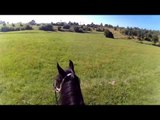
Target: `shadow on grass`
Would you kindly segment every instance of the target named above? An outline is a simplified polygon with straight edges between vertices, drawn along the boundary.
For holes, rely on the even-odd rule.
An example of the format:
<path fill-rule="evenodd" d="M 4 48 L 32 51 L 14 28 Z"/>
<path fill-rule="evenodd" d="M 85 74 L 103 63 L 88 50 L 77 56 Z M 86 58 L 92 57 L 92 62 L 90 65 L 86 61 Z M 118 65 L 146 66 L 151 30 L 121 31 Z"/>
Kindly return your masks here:
<path fill-rule="evenodd" d="M 139 41 L 135 41 L 138 43 L 146 45 L 151 45 L 156 47 L 160 47 L 160 44 L 155 44 L 151 42 L 147 42 Z"/>
<path fill-rule="evenodd" d="M 10 31 L 4 32 L 0 32 L 0 34 L 25 34 L 38 33 L 43 32 L 41 31 L 36 31 L 32 30 L 34 31 L 24 30 L 26 31 Z"/>

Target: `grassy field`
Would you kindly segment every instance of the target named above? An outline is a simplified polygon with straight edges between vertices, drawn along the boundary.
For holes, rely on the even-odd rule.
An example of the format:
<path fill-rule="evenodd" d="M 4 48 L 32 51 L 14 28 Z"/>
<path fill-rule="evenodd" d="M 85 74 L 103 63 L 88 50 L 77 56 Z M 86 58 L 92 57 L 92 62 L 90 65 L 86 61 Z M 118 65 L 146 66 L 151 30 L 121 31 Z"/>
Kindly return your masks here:
<path fill-rule="evenodd" d="M 84 33 L 86 34 L 63 32 L 46 32 L 36 30 L 32 31 L 24 31 L 16 32 L 0 33 L 0 104 L 11 104 L 18 105 L 16 104 L 49 105 L 55 105 L 55 99 L 53 89 L 53 81 L 57 74 L 56 63 L 58 62 L 64 68 L 68 68 L 68 60 L 71 59 L 75 65 L 75 70 L 81 81 L 81 87 L 85 102 L 88 105 L 127 105 L 160 104 L 160 48 L 145 44 L 141 44 L 135 41 L 129 40 L 104 38 L 103 33 L 95 34 L 97 33 Z"/>

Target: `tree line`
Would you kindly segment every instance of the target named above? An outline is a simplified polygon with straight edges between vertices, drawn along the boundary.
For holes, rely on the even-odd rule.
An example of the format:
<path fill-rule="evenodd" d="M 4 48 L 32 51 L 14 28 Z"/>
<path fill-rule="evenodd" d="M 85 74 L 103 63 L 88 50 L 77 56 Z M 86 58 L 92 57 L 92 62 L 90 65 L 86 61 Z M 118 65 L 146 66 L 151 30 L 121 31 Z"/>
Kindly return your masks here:
<path fill-rule="evenodd" d="M 159 34 L 160 36 L 160 31 L 156 30 L 151 30 L 143 29 L 136 27 L 126 27 L 128 28 L 123 27 L 115 26 L 108 24 L 94 24 L 93 22 L 90 24 L 84 25 L 86 24 L 80 24 L 76 22 L 62 22 L 52 23 L 54 22 L 48 23 L 39 23 L 39 24 L 34 21 L 36 20 L 31 20 L 31 21 L 25 24 L 19 23 L 18 25 L 13 23 L 11 24 L 5 22 L 0 20 L 0 25 L 2 25 L 0 29 L 1 32 L 15 31 L 28 30 L 32 30 L 35 28 L 32 26 L 37 26 L 37 29 L 47 31 L 53 31 L 70 32 L 76 32 L 83 33 L 95 31 L 100 32 L 104 32 L 104 33 L 106 37 L 106 33 L 113 38 L 115 38 L 114 37 L 110 31 L 109 32 L 108 28 L 115 29 L 113 30 L 118 31 L 122 34 L 128 36 L 128 39 L 130 39 L 134 38 L 139 40 L 140 42 L 145 41 L 153 41 L 155 45 L 159 40 L 158 37 Z"/>

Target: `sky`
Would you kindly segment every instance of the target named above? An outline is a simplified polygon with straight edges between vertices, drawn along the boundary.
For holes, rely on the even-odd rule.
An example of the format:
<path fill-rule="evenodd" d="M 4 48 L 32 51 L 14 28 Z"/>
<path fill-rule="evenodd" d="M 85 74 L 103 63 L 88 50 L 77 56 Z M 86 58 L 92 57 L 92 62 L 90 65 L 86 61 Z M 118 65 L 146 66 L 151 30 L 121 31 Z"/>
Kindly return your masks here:
<path fill-rule="evenodd" d="M 147 29 L 156 30 L 160 30 L 160 15 L 0 15 L 0 20 L 11 23 L 15 23 L 19 22 L 26 23 L 32 20 L 35 20 L 37 24 L 38 23 L 43 23 L 60 22 L 69 22 L 69 21 L 73 22 L 77 22 L 80 24 L 89 24 L 93 22 L 93 23 L 98 24 L 103 23 L 103 25 L 106 24 L 110 24 L 114 26 L 120 25 L 118 26 L 123 27 L 137 27 Z"/>

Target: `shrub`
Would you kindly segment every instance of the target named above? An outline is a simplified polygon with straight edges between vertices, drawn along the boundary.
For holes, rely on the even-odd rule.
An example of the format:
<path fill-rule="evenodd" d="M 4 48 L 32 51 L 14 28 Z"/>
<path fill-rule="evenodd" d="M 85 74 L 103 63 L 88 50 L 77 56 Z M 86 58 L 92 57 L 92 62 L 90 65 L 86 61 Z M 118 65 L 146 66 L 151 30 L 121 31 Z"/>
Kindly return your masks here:
<path fill-rule="evenodd" d="M 74 27 L 70 27 L 69 31 L 71 32 L 75 32 Z"/>
<path fill-rule="evenodd" d="M 100 32 L 104 32 L 104 28 L 103 27 L 99 27 L 95 29 L 97 30 L 96 31 Z"/>
<path fill-rule="evenodd" d="M 24 26 L 23 28 L 22 26 L 21 30 L 25 30 Z"/>
<path fill-rule="evenodd" d="M 20 31 L 20 28 L 15 28 L 15 31 Z"/>
<path fill-rule="evenodd" d="M 51 24 L 46 24 L 48 25 L 43 25 L 39 28 L 40 30 L 49 31 L 55 31 L 55 30 Z"/>
<path fill-rule="evenodd" d="M 74 27 L 74 30 L 75 32 L 84 33 L 84 30 L 82 28 L 78 27 Z"/>
<path fill-rule="evenodd" d="M 60 26 L 58 26 L 58 31 L 62 31 L 62 27 Z"/>
<path fill-rule="evenodd" d="M 10 27 L 9 30 L 10 31 L 15 31 L 15 28 L 14 27 Z"/>
<path fill-rule="evenodd" d="M 132 39 L 129 35 L 127 38 L 128 39 Z"/>
<path fill-rule="evenodd" d="M 8 32 L 9 31 L 9 27 L 5 26 L 4 25 L 1 29 L 1 32 Z"/>
<path fill-rule="evenodd" d="M 143 43 L 143 39 L 140 37 L 138 37 L 139 42 L 142 43 Z"/>
<path fill-rule="evenodd" d="M 65 24 L 63 27 L 63 29 L 70 29 L 70 25 L 69 24 Z"/>
<path fill-rule="evenodd" d="M 33 28 L 29 25 L 27 25 L 23 28 L 26 30 L 33 30 Z"/>
<path fill-rule="evenodd" d="M 90 27 L 87 27 L 87 31 L 92 31 L 94 30 Z"/>
<path fill-rule="evenodd" d="M 104 33 L 105 37 L 112 38 L 114 38 L 113 33 L 112 35 L 112 31 L 111 33 L 108 29 L 105 29 Z"/>
<path fill-rule="evenodd" d="M 155 45 L 159 40 L 158 36 L 157 35 L 153 35 L 152 40 Z"/>
<path fill-rule="evenodd" d="M 144 40 L 148 41 L 152 41 L 151 40 L 149 37 L 145 37 Z"/>

